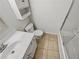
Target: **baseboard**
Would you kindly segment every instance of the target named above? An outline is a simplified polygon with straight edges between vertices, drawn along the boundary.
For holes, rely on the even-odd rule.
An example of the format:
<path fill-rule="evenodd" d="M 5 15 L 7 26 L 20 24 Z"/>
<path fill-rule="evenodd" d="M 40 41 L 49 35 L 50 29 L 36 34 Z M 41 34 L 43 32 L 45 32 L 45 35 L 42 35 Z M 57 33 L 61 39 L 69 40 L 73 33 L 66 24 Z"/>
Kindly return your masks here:
<path fill-rule="evenodd" d="M 62 39 L 60 32 L 58 33 L 46 32 L 44 33 L 46 33 L 54 35 L 57 35 L 58 37 L 58 41 L 59 49 L 60 59 L 67 59 L 65 53 L 63 44 Z"/>
<path fill-rule="evenodd" d="M 44 33 L 46 33 L 54 35 L 58 35 L 58 33 L 46 32 Z"/>
<path fill-rule="evenodd" d="M 60 59 L 68 59 L 66 57 L 64 48 L 61 35 L 60 32 L 59 32 L 57 36 L 58 36 L 58 43 L 59 47 Z"/>

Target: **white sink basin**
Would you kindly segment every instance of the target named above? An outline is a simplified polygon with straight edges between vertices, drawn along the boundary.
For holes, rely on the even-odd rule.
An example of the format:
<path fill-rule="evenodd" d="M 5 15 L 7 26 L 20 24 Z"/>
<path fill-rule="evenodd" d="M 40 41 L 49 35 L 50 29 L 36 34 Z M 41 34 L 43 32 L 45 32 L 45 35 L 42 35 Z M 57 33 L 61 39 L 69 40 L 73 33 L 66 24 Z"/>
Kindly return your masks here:
<path fill-rule="evenodd" d="M 20 44 L 19 40 L 18 42 L 15 42 L 9 46 L 6 47 L 6 48 L 2 53 L 1 59 L 8 59 L 8 56 L 14 54 L 16 52 L 14 48 L 19 44 Z"/>
<path fill-rule="evenodd" d="M 34 34 L 33 33 L 29 33 L 18 31 L 16 31 L 9 40 L 8 40 L 3 44 L 8 44 L 8 45 L 5 49 L 0 55 L 0 59 L 23 59 L 23 57 L 25 53 L 31 42 L 33 38 Z"/>

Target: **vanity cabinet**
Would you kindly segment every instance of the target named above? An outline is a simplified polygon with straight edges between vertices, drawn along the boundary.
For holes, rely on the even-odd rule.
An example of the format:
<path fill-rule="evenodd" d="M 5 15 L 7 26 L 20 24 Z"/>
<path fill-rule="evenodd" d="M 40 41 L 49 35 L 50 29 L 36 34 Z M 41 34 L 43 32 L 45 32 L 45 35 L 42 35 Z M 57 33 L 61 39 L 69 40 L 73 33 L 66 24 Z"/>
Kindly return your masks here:
<path fill-rule="evenodd" d="M 24 55 L 23 59 L 33 59 L 33 57 L 35 53 L 37 46 L 36 39 L 33 39 L 28 48 L 26 51 L 25 55 Z"/>

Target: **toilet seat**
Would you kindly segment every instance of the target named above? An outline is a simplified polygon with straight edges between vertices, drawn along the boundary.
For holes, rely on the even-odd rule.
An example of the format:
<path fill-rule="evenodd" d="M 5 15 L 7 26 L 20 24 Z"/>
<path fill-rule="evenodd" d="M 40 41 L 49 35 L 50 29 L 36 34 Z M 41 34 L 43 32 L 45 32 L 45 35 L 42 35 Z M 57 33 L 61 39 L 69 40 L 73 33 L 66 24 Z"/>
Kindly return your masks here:
<path fill-rule="evenodd" d="M 43 31 L 39 30 L 34 30 L 33 24 L 31 23 L 25 27 L 25 31 L 30 32 L 34 34 L 34 39 L 40 39 L 43 35 Z"/>
<path fill-rule="evenodd" d="M 40 30 L 35 30 L 34 33 L 35 36 L 42 36 L 43 34 L 44 33 Z"/>

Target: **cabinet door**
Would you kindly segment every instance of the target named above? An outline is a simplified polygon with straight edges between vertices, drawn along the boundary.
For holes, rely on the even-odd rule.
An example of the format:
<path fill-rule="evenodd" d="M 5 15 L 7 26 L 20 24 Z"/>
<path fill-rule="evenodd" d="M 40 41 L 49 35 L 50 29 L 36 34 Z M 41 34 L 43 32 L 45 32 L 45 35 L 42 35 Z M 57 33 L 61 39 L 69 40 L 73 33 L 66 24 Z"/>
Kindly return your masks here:
<path fill-rule="evenodd" d="M 23 58 L 24 59 L 29 59 L 29 57 L 25 54 Z"/>
<path fill-rule="evenodd" d="M 29 55 L 31 54 L 32 50 L 33 42 L 31 42 L 27 50 L 26 49 L 26 54 Z"/>
<path fill-rule="evenodd" d="M 30 56 L 29 55 L 31 54 L 32 50 L 32 43 L 33 45 L 32 41 L 26 51 L 24 56 L 23 59 L 29 59 Z"/>
<path fill-rule="evenodd" d="M 36 39 L 33 39 L 28 48 L 23 58 L 24 59 L 28 58 L 29 59 L 33 58 L 34 55 L 37 47 Z"/>
<path fill-rule="evenodd" d="M 37 46 L 36 39 L 35 39 L 31 42 L 33 42 L 32 47 L 32 51 L 30 55 L 33 59 L 33 55 L 34 56 Z"/>

